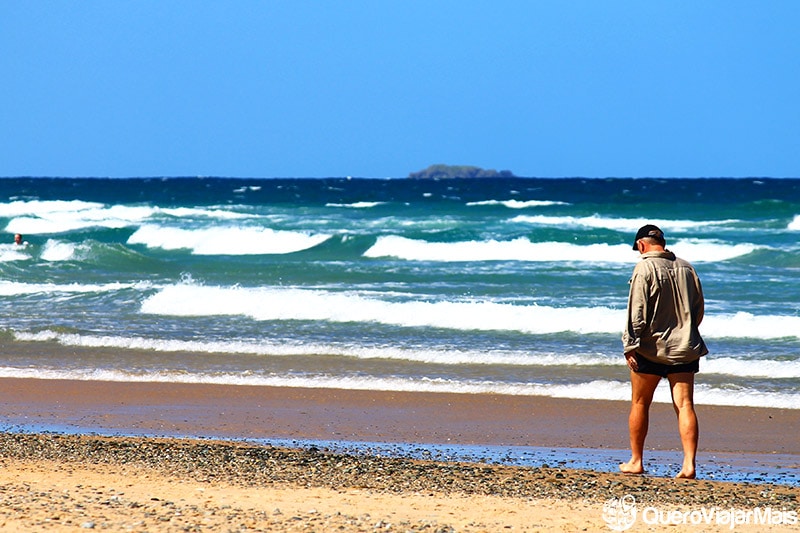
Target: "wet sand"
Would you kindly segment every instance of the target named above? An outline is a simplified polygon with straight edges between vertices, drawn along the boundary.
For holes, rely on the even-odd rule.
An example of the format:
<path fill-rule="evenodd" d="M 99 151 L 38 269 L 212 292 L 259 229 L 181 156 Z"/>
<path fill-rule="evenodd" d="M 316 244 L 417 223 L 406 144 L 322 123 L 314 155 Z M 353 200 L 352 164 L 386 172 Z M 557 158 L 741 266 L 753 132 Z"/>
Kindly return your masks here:
<path fill-rule="evenodd" d="M 376 442 L 480 444 L 484 445 L 627 449 L 627 402 L 504 395 L 366 391 L 196 384 L 50 380 L 0 378 L 0 414 L 7 427 L 19 426 L 64 429 L 116 431 L 124 434 L 175 435 L 229 438 L 338 440 Z M 800 410 L 697 405 L 701 429 L 701 447 L 704 451 L 762 454 L 800 454 Z M 680 450 L 675 418 L 671 405 L 653 404 L 647 447 L 654 450 Z"/>
<path fill-rule="evenodd" d="M 611 499 L 632 495 L 639 506 L 650 505 L 663 509 L 766 508 L 796 515 L 800 490 L 796 485 L 718 482 L 706 478 L 690 481 L 658 476 L 627 476 L 588 469 L 570 469 L 541 464 L 524 467 L 340 453 L 306 444 L 310 441 L 518 446 L 612 450 L 627 448 L 627 403 L 493 395 L 429 394 L 207 385 L 13 379 L 0 379 L 0 414 L 6 431 L 0 435 L 0 529 L 5 531 L 99 529 L 143 531 L 473 531 L 608 530 L 603 506 Z M 800 460 L 800 412 L 789 410 L 699 406 L 702 450 L 740 458 L 781 455 L 787 472 L 797 473 Z M 679 450 L 674 414 L 668 405 L 655 405 L 647 448 L 657 451 Z M 796 530 L 799 524 L 744 524 L 736 524 L 736 531 Z M 264 444 L 274 439 L 307 443 L 291 449 Z M 727 524 L 707 524 L 694 530 L 731 530 Z M 661 527 L 642 524 L 635 531 Z M 61 434 L 26 434 L 52 430 Z M 230 442 L 245 438 L 260 442 Z"/>

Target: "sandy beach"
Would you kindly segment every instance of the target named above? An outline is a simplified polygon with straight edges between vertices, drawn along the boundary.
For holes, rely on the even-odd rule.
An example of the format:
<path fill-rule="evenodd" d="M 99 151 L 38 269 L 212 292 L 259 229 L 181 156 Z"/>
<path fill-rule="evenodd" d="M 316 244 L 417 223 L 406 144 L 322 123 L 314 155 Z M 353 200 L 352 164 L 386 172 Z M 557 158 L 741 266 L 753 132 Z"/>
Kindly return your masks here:
<path fill-rule="evenodd" d="M 768 508 L 780 522 L 767 525 L 744 521 L 734 524 L 737 531 L 797 530 L 798 485 L 720 482 L 704 477 L 701 463 L 699 480 L 674 480 L 665 476 L 626 476 L 602 471 L 541 464 L 526 467 L 341 453 L 301 443 L 316 440 L 601 449 L 623 449 L 627 446 L 626 403 L 492 395 L 431 394 L 179 384 L 4 379 L 0 381 L 0 411 L 6 430 L 1 434 L 0 527 L 4 531 L 100 529 L 134 531 L 608 531 L 608 501 L 633 496 L 640 516 L 630 531 L 657 531 L 676 526 L 646 520 L 645 509 L 684 510 L 684 522 L 720 508 L 745 512 Z M 702 451 L 745 459 L 778 454 L 789 462 L 780 467 L 795 477 L 800 466 L 800 412 L 792 410 L 699 406 Z M 655 405 L 647 447 L 654 451 L 679 449 L 670 406 Z M 706 514 L 711 523 L 689 524 L 693 531 L 731 530 L 730 524 Z M 269 439 L 297 439 L 295 449 L 269 445 Z"/>

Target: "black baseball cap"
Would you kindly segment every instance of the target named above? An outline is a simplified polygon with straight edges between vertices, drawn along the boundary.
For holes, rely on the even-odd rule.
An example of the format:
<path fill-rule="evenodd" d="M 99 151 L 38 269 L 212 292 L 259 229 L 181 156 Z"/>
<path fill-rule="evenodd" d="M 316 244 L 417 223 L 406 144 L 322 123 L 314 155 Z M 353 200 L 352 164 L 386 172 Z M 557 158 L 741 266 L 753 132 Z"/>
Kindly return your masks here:
<path fill-rule="evenodd" d="M 638 231 L 634 240 L 633 246 L 633 250 L 638 250 L 637 243 L 640 239 L 649 237 L 654 239 L 658 241 L 663 245 L 665 244 L 665 239 L 664 234 L 661 229 L 654 225 L 650 224 L 641 227 Z"/>

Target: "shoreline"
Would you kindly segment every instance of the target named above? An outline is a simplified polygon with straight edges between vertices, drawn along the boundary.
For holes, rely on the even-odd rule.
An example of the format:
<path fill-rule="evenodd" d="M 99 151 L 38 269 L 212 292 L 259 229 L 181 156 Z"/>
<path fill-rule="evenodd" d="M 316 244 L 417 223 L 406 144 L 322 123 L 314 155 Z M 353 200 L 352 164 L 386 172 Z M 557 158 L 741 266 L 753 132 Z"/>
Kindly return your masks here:
<path fill-rule="evenodd" d="M 625 498 L 634 498 L 639 513 L 634 531 L 681 524 L 643 524 L 646 510 L 708 518 L 699 531 L 730 531 L 732 511 L 752 517 L 734 526 L 736 531 L 787 531 L 799 528 L 797 411 L 773 409 L 702 409 L 709 441 L 729 451 L 701 452 L 697 480 L 673 480 L 670 467 L 678 445 L 673 412 L 659 407 L 652 418 L 654 450 L 648 453 L 652 467 L 647 475 L 633 476 L 615 472 L 617 455 L 628 451 L 614 446 L 626 439 L 627 403 L 579 401 L 537 397 L 401 393 L 189 384 L 61 381 L 0 378 L 0 415 L 7 425 L 0 434 L 0 529 L 7 531 L 102 529 L 118 531 L 273 531 L 283 533 L 307 531 L 389 532 L 606 531 L 619 515 L 608 512 Z M 747 421 L 738 433 L 730 428 L 732 415 Z M 769 512 L 776 522 L 757 522 L 753 517 Z M 779 453 L 765 452 L 780 443 Z M 749 479 L 735 476 L 747 469 Z"/>
<path fill-rule="evenodd" d="M 6 431 L 156 437 L 190 437 L 331 450 L 342 453 L 492 463 L 519 466 L 557 465 L 598 472 L 615 473 L 618 463 L 627 459 L 627 402 L 560 399 L 550 397 L 342 390 L 149 382 L 117 382 L 0 378 L 0 415 Z M 779 483 L 800 486 L 800 410 L 707 406 L 697 406 L 701 430 L 698 470 L 699 479 Z M 680 460 L 680 445 L 672 406 L 654 403 L 646 458 L 648 476 L 671 477 Z"/>

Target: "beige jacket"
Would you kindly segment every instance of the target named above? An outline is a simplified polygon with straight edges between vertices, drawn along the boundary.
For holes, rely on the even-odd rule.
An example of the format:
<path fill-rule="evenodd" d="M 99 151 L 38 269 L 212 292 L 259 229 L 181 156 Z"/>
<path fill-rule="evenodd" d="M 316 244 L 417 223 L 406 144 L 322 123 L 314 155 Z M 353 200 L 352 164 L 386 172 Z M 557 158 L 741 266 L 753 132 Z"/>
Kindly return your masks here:
<path fill-rule="evenodd" d="M 648 359 L 664 364 L 678 364 L 691 362 L 708 353 L 707 349 L 698 329 L 704 314 L 704 299 L 700 280 L 691 264 L 677 257 L 671 251 L 642 253 L 642 260 L 635 266 L 631 280 L 627 312 L 627 327 L 622 336 L 625 353 L 635 351 Z"/>

